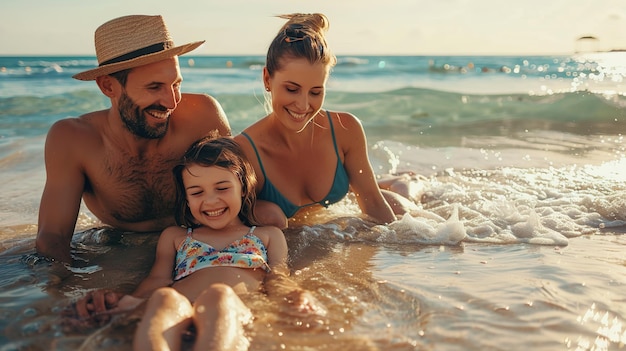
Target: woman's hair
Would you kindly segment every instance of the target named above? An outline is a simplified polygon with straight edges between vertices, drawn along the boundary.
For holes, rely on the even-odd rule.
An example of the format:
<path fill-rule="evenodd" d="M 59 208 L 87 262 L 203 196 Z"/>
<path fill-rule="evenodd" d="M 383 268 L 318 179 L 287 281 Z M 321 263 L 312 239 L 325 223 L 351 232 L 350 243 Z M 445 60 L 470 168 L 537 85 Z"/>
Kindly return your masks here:
<path fill-rule="evenodd" d="M 254 170 L 246 158 L 238 144 L 230 137 L 217 137 L 212 134 L 201 139 L 192 144 L 184 155 L 180 163 L 173 168 L 176 187 L 175 220 L 178 225 L 186 227 L 198 227 L 199 225 L 191 214 L 187 201 L 182 174 L 192 165 L 198 165 L 206 167 L 214 166 L 223 168 L 231 172 L 240 180 L 242 188 L 242 202 L 241 209 L 238 215 L 242 222 L 248 226 L 257 225 L 258 221 L 254 213 L 254 206 L 256 199 L 255 187 L 257 182 Z"/>
<path fill-rule="evenodd" d="M 270 77 L 278 70 L 280 70 L 283 63 L 281 60 L 286 57 L 291 58 L 306 58 L 311 64 L 318 63 L 333 66 L 336 64 L 336 58 L 329 49 L 325 37 L 325 33 L 329 27 L 329 22 L 326 16 L 320 13 L 308 14 L 296 13 L 276 16 L 288 20 L 279 31 L 269 47 L 266 59 L 266 67 Z"/>

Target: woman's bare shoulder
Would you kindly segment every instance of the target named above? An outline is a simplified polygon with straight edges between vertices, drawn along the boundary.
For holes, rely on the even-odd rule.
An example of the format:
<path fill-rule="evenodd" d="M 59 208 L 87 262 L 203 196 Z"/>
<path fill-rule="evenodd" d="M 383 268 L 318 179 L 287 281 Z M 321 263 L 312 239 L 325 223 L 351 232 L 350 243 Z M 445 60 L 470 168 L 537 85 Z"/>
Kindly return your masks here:
<path fill-rule="evenodd" d="M 258 120 L 246 127 L 243 131 L 247 134 L 252 135 L 250 136 L 255 135 L 262 134 L 262 132 L 268 128 L 269 128 L 269 123 L 268 125 L 269 120 L 267 116 Z"/>
<path fill-rule="evenodd" d="M 365 137 L 365 133 L 361 121 L 354 115 L 348 112 L 341 112 L 329 111 L 333 122 L 334 130 L 335 135 L 340 146 L 342 146 L 345 150 L 351 145 L 361 145 Z"/>
<path fill-rule="evenodd" d="M 362 128 L 361 122 L 359 118 L 353 114 L 349 112 L 333 111 L 328 111 L 334 123 L 332 124 L 342 126 L 349 129 L 351 128 Z"/>

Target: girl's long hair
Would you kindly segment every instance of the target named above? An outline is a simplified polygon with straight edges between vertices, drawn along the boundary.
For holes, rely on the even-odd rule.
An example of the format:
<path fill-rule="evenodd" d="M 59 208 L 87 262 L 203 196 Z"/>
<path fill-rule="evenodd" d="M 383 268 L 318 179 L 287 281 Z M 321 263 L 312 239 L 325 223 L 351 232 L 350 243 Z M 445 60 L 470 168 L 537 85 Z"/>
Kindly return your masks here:
<path fill-rule="evenodd" d="M 179 226 L 195 228 L 199 226 L 192 215 L 187 204 L 186 194 L 182 176 L 183 172 L 191 165 L 198 165 L 207 167 L 214 166 L 220 167 L 230 171 L 240 180 L 242 188 L 242 202 L 241 209 L 238 215 L 242 222 L 248 226 L 258 225 L 258 221 L 254 213 L 254 207 L 256 200 L 255 188 L 257 181 L 254 171 L 238 144 L 231 137 L 218 137 L 209 135 L 197 141 L 187 150 L 179 164 L 174 167 L 173 172 L 176 186 L 175 221 Z"/>

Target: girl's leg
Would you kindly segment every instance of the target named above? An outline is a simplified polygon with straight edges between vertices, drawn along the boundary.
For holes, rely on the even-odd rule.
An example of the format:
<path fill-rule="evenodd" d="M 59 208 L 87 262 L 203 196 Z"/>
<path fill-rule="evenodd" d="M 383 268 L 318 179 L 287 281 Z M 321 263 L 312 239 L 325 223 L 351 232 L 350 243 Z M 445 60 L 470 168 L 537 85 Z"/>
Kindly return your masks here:
<path fill-rule="evenodd" d="M 191 324 L 192 307 L 187 298 L 171 288 L 167 287 L 156 290 L 148 300 L 145 313 L 136 330 L 133 343 L 134 350 L 180 350 L 182 341 L 182 334 Z"/>
<path fill-rule="evenodd" d="M 252 321 L 252 315 L 250 311 L 233 290 L 229 286 L 222 284 L 213 284 L 198 297 L 194 304 L 194 310 L 193 319 L 196 327 L 197 335 L 194 350 L 247 350 L 249 346 L 249 342 L 245 336 L 243 326 Z"/>

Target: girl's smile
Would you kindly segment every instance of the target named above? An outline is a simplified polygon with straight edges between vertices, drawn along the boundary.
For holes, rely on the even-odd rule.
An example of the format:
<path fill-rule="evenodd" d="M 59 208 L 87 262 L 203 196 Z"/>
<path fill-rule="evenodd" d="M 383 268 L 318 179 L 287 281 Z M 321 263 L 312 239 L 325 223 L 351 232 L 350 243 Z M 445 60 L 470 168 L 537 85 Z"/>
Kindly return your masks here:
<path fill-rule="evenodd" d="M 221 229 L 235 222 L 239 223 L 238 218 L 238 214 L 241 208 L 242 188 L 241 182 L 230 170 L 217 166 L 205 166 L 197 164 L 191 164 L 182 174 L 183 182 L 185 186 L 186 196 L 189 208 L 192 214 L 200 224 L 216 229 Z"/>

